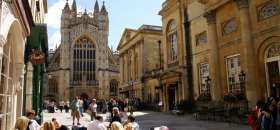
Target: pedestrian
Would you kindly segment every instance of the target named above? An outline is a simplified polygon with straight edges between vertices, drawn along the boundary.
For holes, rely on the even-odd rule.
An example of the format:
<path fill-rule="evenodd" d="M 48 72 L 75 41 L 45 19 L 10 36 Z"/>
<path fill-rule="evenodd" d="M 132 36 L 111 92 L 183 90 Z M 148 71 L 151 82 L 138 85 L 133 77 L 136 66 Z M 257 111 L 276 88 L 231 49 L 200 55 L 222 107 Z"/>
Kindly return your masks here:
<path fill-rule="evenodd" d="M 17 119 L 15 125 L 15 130 L 27 130 L 29 119 L 23 116 L 18 118 Z"/>
<path fill-rule="evenodd" d="M 35 119 L 34 121 L 35 117 L 35 113 L 33 110 L 31 111 L 26 112 L 26 116 L 29 120 L 28 125 L 29 130 L 36 130 L 41 127 L 40 126 L 37 122 Z"/>
<path fill-rule="evenodd" d="M 62 125 L 55 119 L 57 118 L 52 118 L 52 123 L 54 124 L 55 128 L 55 130 L 70 130 L 66 127 L 68 126 Z"/>
<path fill-rule="evenodd" d="M 79 110 L 82 117 L 83 117 L 83 111 L 84 113 L 83 105 L 84 103 L 82 99 L 80 99 L 78 100 L 79 104 Z"/>
<path fill-rule="evenodd" d="M 271 103 L 267 103 L 264 109 L 261 113 L 260 118 L 259 116 L 260 120 L 259 125 L 260 126 L 259 129 L 262 130 L 273 130 L 273 117 L 272 115 L 273 107 Z"/>
<path fill-rule="evenodd" d="M 247 120 L 248 124 L 252 127 L 252 130 L 257 130 L 257 126 L 258 116 L 258 112 L 256 108 L 253 108 L 251 113 L 250 116 L 249 115 Z"/>
<path fill-rule="evenodd" d="M 161 99 L 158 104 L 158 109 L 160 113 L 162 110 L 163 103 Z"/>
<path fill-rule="evenodd" d="M 65 104 L 64 101 L 60 101 L 59 104 L 59 108 L 61 112 L 62 113 L 64 105 Z"/>
<path fill-rule="evenodd" d="M 107 107 L 108 105 L 108 110 L 110 113 L 112 118 L 113 114 L 112 111 L 113 107 L 113 103 L 112 105 L 113 99 L 110 99 L 107 104 L 108 104 Z"/>
<path fill-rule="evenodd" d="M 135 121 L 135 117 L 131 115 L 129 115 L 128 118 L 127 122 L 130 123 L 131 123 L 133 130 L 140 130 L 139 124 L 136 122 Z"/>
<path fill-rule="evenodd" d="M 96 101 L 96 99 L 92 99 L 92 102 L 89 107 L 90 111 L 91 118 L 91 122 L 96 116 L 97 112 L 97 106 L 98 108 Z"/>
<path fill-rule="evenodd" d="M 113 114 L 112 118 L 110 122 L 110 127 L 112 123 L 116 121 L 121 123 L 121 120 L 119 110 L 117 107 L 114 107 L 112 112 Z"/>
<path fill-rule="evenodd" d="M 70 102 L 68 101 L 66 101 L 64 107 L 66 113 L 68 113 L 69 112 Z"/>
<path fill-rule="evenodd" d="M 278 101 L 277 106 L 277 110 L 276 123 L 276 130 L 280 130 L 280 101 Z"/>
<path fill-rule="evenodd" d="M 75 118 L 77 118 L 77 125 L 80 125 L 79 121 L 80 117 L 79 106 L 79 102 L 78 101 L 79 99 L 76 95 L 75 99 L 71 102 L 71 115 L 73 118 L 73 125 L 75 125 Z"/>
<path fill-rule="evenodd" d="M 96 115 L 95 120 L 89 123 L 89 126 L 88 124 L 87 130 L 107 130 L 106 126 L 105 126 L 103 121 L 103 117 L 99 115 Z"/>
<path fill-rule="evenodd" d="M 55 130 L 55 127 L 53 123 L 51 122 L 45 122 L 43 125 L 43 129 L 40 130 Z"/>
<path fill-rule="evenodd" d="M 111 129 L 109 130 L 124 130 L 124 128 L 120 122 L 113 122 L 111 126 Z"/>

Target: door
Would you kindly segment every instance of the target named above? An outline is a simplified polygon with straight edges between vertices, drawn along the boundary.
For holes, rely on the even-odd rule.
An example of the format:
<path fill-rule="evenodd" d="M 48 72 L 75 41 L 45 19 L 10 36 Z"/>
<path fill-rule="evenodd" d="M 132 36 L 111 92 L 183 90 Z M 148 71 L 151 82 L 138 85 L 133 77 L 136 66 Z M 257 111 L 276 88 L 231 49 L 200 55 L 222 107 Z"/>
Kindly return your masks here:
<path fill-rule="evenodd" d="M 175 92 L 175 85 L 174 87 L 173 85 L 169 87 L 168 90 L 168 95 L 169 107 L 168 105 L 169 110 L 174 110 L 175 106 L 175 95 L 176 97 Z"/>
<path fill-rule="evenodd" d="M 277 97 L 279 98 L 280 96 L 280 61 L 271 61 L 273 62 L 268 62 L 267 65 L 267 71 L 268 75 L 269 87 L 271 94 L 270 92 L 270 96 Z"/>

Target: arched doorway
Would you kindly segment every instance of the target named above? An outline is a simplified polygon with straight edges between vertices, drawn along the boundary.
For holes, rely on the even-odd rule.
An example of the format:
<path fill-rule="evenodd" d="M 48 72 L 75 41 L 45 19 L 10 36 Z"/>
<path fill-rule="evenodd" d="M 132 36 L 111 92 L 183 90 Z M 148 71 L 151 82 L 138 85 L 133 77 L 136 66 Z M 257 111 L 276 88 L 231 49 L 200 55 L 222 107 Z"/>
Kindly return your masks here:
<path fill-rule="evenodd" d="M 84 100 L 89 99 L 89 97 L 87 93 L 82 93 L 80 96 L 81 99 Z"/>
<path fill-rule="evenodd" d="M 271 45 L 266 49 L 265 56 L 265 63 L 266 77 L 267 85 L 268 95 L 271 96 L 276 97 L 280 97 L 280 42 L 273 42 L 275 43 L 271 43 Z"/>
<path fill-rule="evenodd" d="M 118 81 L 114 79 L 110 81 L 110 96 L 113 97 L 114 97 L 118 95 Z"/>

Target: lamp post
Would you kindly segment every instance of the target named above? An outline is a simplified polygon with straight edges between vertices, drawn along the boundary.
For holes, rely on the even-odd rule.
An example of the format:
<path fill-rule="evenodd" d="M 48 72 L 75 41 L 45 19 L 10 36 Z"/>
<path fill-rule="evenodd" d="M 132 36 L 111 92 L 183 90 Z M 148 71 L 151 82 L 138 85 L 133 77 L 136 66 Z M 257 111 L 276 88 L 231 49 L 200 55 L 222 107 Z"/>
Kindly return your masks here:
<path fill-rule="evenodd" d="M 245 97 L 246 94 L 245 89 L 246 91 L 245 86 L 246 75 L 244 71 L 241 71 L 239 75 L 238 74 L 239 77 L 239 81 L 240 83 L 241 95 L 242 93 Z"/>
<path fill-rule="evenodd" d="M 208 75 L 205 80 L 206 84 L 206 93 L 207 95 L 211 95 L 210 92 L 211 83 L 211 79 Z"/>

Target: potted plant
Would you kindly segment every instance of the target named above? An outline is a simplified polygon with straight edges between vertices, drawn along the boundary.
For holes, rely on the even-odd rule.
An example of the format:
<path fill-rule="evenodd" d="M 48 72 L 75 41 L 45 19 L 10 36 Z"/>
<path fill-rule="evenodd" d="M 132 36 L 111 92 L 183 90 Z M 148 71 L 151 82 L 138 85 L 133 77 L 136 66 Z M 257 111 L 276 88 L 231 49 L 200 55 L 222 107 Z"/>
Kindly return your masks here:
<path fill-rule="evenodd" d="M 30 56 L 29 54 L 29 59 L 31 63 L 35 65 L 42 64 L 45 62 L 45 54 L 41 51 L 36 49 L 32 49 L 31 52 Z"/>

